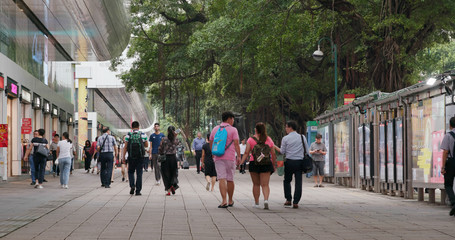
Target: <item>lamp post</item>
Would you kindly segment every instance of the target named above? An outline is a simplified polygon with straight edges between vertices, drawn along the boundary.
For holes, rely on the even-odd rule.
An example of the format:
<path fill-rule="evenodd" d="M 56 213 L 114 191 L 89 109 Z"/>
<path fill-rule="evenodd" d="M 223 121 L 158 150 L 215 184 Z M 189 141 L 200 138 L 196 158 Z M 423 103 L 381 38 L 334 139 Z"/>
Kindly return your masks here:
<path fill-rule="evenodd" d="M 316 61 L 320 61 L 323 59 L 324 55 L 322 51 L 320 49 L 320 44 L 322 40 L 326 40 L 330 41 L 331 45 L 331 51 L 333 55 L 333 57 L 332 61 L 334 62 L 335 80 L 335 108 L 339 107 L 338 106 L 337 101 L 337 48 L 335 43 L 333 43 L 332 39 L 327 37 L 322 37 L 324 38 L 319 39 L 318 44 L 318 50 L 317 50 L 313 53 L 313 57 Z"/>

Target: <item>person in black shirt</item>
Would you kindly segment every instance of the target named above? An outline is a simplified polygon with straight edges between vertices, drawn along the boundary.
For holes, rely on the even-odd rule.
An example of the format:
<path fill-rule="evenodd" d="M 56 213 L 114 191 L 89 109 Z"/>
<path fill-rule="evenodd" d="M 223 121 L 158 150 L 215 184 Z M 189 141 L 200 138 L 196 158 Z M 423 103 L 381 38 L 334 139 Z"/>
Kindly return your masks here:
<path fill-rule="evenodd" d="M 204 171 L 207 182 L 206 189 L 208 192 L 211 184 L 211 191 L 214 191 L 214 188 L 216 181 L 217 174 L 216 171 L 209 142 L 210 136 L 210 134 L 207 134 L 206 143 L 203 145 L 202 150 L 202 158 L 201 156 L 202 162 L 202 167 L 206 171 Z"/>
<path fill-rule="evenodd" d="M 91 159 L 92 159 L 92 155 L 90 154 L 91 144 L 90 140 L 86 140 L 85 143 L 85 145 L 83 151 L 83 155 L 85 163 L 85 167 L 86 173 L 89 173 L 90 169 Z"/>
<path fill-rule="evenodd" d="M 43 129 L 39 129 L 38 132 L 38 137 L 34 137 L 31 141 L 34 147 L 34 152 L 33 159 L 35 167 L 35 175 L 36 181 L 38 181 L 35 186 L 35 188 L 43 189 L 42 185 L 44 178 L 45 169 L 47 158 L 46 156 L 41 155 L 38 151 L 38 146 L 40 145 L 44 145 L 47 149 L 48 147 L 48 141 L 44 138 L 45 130 Z M 29 148 L 25 155 L 25 160 L 28 160 L 28 158 L 30 154 L 32 148 Z"/>

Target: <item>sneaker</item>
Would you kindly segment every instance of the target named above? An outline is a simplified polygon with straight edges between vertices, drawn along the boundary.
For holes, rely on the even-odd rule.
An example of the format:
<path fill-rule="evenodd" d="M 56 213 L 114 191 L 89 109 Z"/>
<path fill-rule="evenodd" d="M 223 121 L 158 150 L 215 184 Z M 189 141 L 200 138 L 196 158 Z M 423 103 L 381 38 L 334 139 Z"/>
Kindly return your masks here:
<path fill-rule="evenodd" d="M 63 189 L 65 185 L 62 184 L 61 187 Z"/>
<path fill-rule="evenodd" d="M 135 188 L 131 188 L 130 191 L 130 195 L 133 195 L 135 191 Z"/>
<path fill-rule="evenodd" d="M 140 192 L 136 192 L 135 196 L 136 195 L 137 196 L 141 196 L 142 194 Z"/>
<path fill-rule="evenodd" d="M 157 181 L 156 180 L 155 185 L 159 186 L 157 185 L 160 185 L 160 183 L 161 182 Z"/>
<path fill-rule="evenodd" d="M 34 188 L 38 188 L 39 185 L 37 184 L 35 184 Z"/>
<path fill-rule="evenodd" d="M 286 201 L 284 204 L 284 207 L 291 207 L 292 205 L 290 201 Z"/>
<path fill-rule="evenodd" d="M 56 173 L 54 171 L 53 176 L 54 177 L 56 177 Z"/>
<path fill-rule="evenodd" d="M 64 189 L 68 189 L 68 185 L 64 185 Z"/>
<path fill-rule="evenodd" d="M 450 216 L 454 216 L 455 214 L 455 206 L 453 206 L 449 214 Z"/>
<path fill-rule="evenodd" d="M 268 210 L 269 209 L 269 205 L 268 200 L 264 200 L 264 209 Z"/>
<path fill-rule="evenodd" d="M 259 204 L 253 204 L 253 208 L 260 209 L 261 208 Z"/>
<path fill-rule="evenodd" d="M 30 186 L 31 185 L 36 185 L 36 182 L 31 182 Z"/>
<path fill-rule="evenodd" d="M 295 209 L 299 208 L 298 204 L 293 204 L 293 207 L 291 207 Z"/>
<path fill-rule="evenodd" d="M 206 186 L 206 190 L 209 191 L 210 187 L 210 183 L 208 182 Z"/>
<path fill-rule="evenodd" d="M 42 185 L 38 185 L 37 189 L 38 188 L 39 189 L 43 189 L 43 186 Z"/>
<path fill-rule="evenodd" d="M 125 180 L 124 176 L 123 178 L 122 176 L 122 182 L 126 181 Z"/>
<path fill-rule="evenodd" d="M 320 184 L 319 186 L 320 188 L 324 188 L 324 185 Z"/>
<path fill-rule="evenodd" d="M 317 184 L 313 186 L 315 187 L 313 188 L 316 188 L 320 186 Z"/>

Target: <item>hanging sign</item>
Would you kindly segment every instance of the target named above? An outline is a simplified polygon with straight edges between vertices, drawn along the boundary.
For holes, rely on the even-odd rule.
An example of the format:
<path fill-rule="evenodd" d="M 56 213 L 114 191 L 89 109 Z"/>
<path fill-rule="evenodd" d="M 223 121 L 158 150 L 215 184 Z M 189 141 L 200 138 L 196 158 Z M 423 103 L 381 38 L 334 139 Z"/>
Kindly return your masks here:
<path fill-rule="evenodd" d="M 21 134 L 31 134 L 32 132 L 32 119 L 30 118 L 24 118 L 22 119 Z"/>
<path fill-rule="evenodd" d="M 348 105 L 353 102 L 355 98 L 355 94 L 344 94 L 344 105 Z"/>
<path fill-rule="evenodd" d="M 8 147 L 8 125 L 6 124 L 0 124 L 0 147 Z"/>

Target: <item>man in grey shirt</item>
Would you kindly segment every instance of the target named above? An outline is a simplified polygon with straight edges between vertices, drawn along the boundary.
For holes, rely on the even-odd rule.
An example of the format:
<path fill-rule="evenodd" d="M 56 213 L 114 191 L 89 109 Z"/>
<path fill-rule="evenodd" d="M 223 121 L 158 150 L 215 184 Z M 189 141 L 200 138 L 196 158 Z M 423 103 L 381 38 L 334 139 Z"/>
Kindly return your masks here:
<path fill-rule="evenodd" d="M 454 151 L 455 139 L 455 117 L 451 117 L 449 121 L 450 127 L 450 131 L 444 137 L 440 147 L 443 151 L 443 163 L 442 167 L 441 172 L 444 176 L 444 185 L 446 192 L 451 204 L 452 208 L 449 214 L 451 216 L 455 215 L 455 196 L 453 188 L 453 184 L 455 176 L 455 164 L 454 160 L 455 155 Z M 450 154 L 450 159 L 449 157 Z"/>
<path fill-rule="evenodd" d="M 322 135 L 318 133 L 316 136 L 316 141 L 311 144 L 309 152 L 312 156 L 313 160 L 313 173 L 315 184 L 314 188 L 315 187 L 325 187 L 322 185 L 322 181 L 324 174 L 325 156 L 327 152 L 327 150 L 325 144 L 321 142 L 322 138 Z"/>
<path fill-rule="evenodd" d="M 286 155 L 285 168 L 285 174 L 283 184 L 286 201 L 284 205 L 286 207 L 290 207 L 292 198 L 291 190 L 291 186 L 292 176 L 295 175 L 295 184 L 294 199 L 292 203 L 293 208 L 298 208 L 298 204 L 301 198 L 302 190 L 302 177 L 303 161 L 304 153 L 303 144 L 305 144 L 305 148 L 309 150 L 308 146 L 307 141 L 305 136 L 299 134 L 295 131 L 297 128 L 297 123 L 294 121 L 287 121 L 285 129 L 287 134 L 282 140 L 281 148 L 275 147 L 276 150 L 282 154 Z"/>

